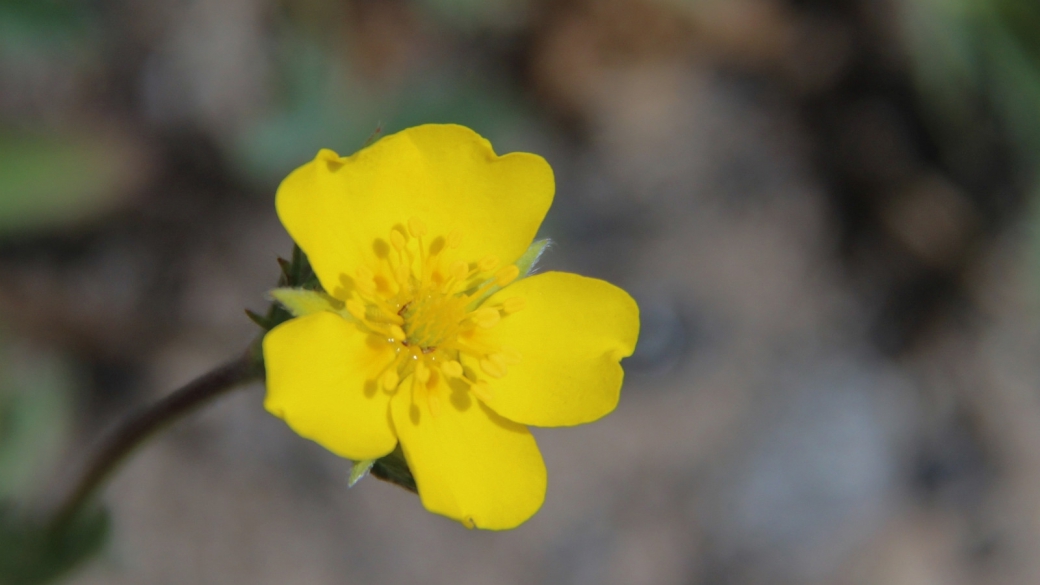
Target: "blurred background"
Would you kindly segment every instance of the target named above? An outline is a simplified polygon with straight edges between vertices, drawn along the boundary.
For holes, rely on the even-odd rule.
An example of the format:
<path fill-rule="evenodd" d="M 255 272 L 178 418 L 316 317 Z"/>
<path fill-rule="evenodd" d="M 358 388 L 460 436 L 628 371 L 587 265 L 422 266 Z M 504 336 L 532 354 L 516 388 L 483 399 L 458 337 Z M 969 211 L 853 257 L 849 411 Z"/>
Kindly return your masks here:
<path fill-rule="evenodd" d="M 273 214 L 273 193 L 281 177 L 325 147 L 350 154 L 378 129 L 387 134 L 424 121 L 465 123 L 490 139 L 499 153 L 522 150 L 545 155 L 557 172 L 557 197 L 541 232 L 555 241 L 542 266 L 605 278 L 631 291 L 642 306 L 643 329 L 617 412 L 592 426 L 535 431 L 549 467 L 549 492 L 542 512 L 514 532 L 486 534 L 426 513 L 413 494 L 370 478 L 348 490 L 349 463 L 300 438 L 263 410 L 259 384 L 231 395 L 140 449 L 107 491 L 113 535 L 102 555 L 72 575 L 70 583 L 429 584 L 1031 584 L 1040 582 L 1040 262 L 1036 169 L 1040 156 L 1040 3 L 1022 0 L 0 0 L 0 498 L 41 506 L 59 490 L 100 434 L 130 409 L 148 403 L 244 348 L 258 332 L 242 309 L 262 311 L 291 243 Z"/>

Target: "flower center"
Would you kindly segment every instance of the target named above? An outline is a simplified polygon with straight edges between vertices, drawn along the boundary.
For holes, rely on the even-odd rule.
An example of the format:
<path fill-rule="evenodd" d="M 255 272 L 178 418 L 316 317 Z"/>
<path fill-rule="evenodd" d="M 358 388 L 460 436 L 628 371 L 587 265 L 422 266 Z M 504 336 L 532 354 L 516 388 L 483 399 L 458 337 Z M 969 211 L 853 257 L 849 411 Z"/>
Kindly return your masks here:
<path fill-rule="evenodd" d="M 524 298 L 514 297 L 489 306 L 483 302 L 493 293 L 509 284 L 520 275 L 516 265 L 500 266 L 499 259 L 489 256 L 473 263 L 454 258 L 461 239 L 460 233 L 428 239 L 426 226 L 416 218 L 411 218 L 406 227 L 394 227 L 389 234 L 389 243 L 376 241 L 378 264 L 360 268 L 355 275 L 351 297 L 346 303 L 346 311 L 368 330 L 393 348 L 395 357 L 380 374 L 379 383 L 388 392 L 396 391 L 401 381 L 410 375 L 416 392 L 425 396 L 434 415 L 439 411 L 441 399 L 439 392 L 441 378 L 459 381 L 483 401 L 491 398 L 486 377 L 499 378 L 506 375 L 508 366 L 519 362 L 521 356 L 514 350 L 489 343 L 479 335 L 479 330 L 493 328 L 503 318 L 524 308 Z M 480 368 L 463 367 L 463 361 Z"/>

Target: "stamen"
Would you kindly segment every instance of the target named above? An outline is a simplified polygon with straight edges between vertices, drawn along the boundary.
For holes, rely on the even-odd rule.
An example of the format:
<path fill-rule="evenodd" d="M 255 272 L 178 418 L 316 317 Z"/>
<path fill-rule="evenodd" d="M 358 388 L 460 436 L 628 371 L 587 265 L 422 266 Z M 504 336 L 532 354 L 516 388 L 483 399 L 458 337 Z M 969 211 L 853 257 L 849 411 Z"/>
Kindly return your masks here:
<path fill-rule="evenodd" d="M 486 403 L 493 399 L 493 394 L 489 384 L 482 379 L 471 384 L 470 390 L 477 398 Z"/>
<path fill-rule="evenodd" d="M 408 228 L 409 232 L 412 236 L 417 238 L 426 235 L 426 227 L 424 223 L 416 217 L 413 217 L 408 220 Z"/>
<path fill-rule="evenodd" d="M 505 364 L 513 365 L 519 364 L 522 360 L 522 354 L 517 350 L 513 348 L 504 346 L 500 350 L 499 354 L 502 358 Z"/>
<path fill-rule="evenodd" d="M 441 366 L 441 370 L 446 376 L 454 378 L 460 378 L 463 374 L 463 366 L 457 361 L 454 360 L 447 362 Z"/>
<path fill-rule="evenodd" d="M 505 370 L 508 363 L 506 358 L 504 354 L 500 353 L 494 353 L 487 356 L 488 361 Z"/>
<path fill-rule="evenodd" d="M 499 261 L 496 257 L 492 256 L 486 256 L 477 263 L 477 266 L 480 272 L 489 272 L 497 266 Z"/>
<path fill-rule="evenodd" d="M 349 314 L 359 321 L 366 322 L 366 315 L 367 311 L 365 305 L 361 302 L 355 299 L 351 299 L 346 302 L 346 308 Z"/>
<path fill-rule="evenodd" d="M 406 245 L 405 236 L 396 228 L 391 230 L 390 234 L 390 238 L 392 246 L 399 252 L 403 251 Z"/>
<path fill-rule="evenodd" d="M 490 328 L 495 326 L 500 320 L 501 316 L 498 310 L 490 308 L 482 308 L 475 311 L 470 314 L 470 319 L 479 326 L 483 328 Z"/>
<path fill-rule="evenodd" d="M 512 314 L 518 312 L 526 307 L 526 300 L 522 297 L 512 297 L 502 302 L 502 309 L 506 315 Z"/>
<path fill-rule="evenodd" d="M 426 365 L 424 360 L 420 360 L 416 362 L 414 375 L 417 382 L 421 384 L 426 384 L 430 377 L 430 369 Z"/>
<path fill-rule="evenodd" d="M 438 233 L 426 249 L 427 225 L 414 216 L 404 223 L 388 231 L 392 252 L 381 257 L 378 264 L 356 269 L 354 296 L 346 302 L 346 312 L 394 347 L 397 357 L 377 378 L 378 385 L 388 392 L 397 391 L 403 377 L 411 376 L 414 390 L 416 400 L 426 400 L 434 417 L 441 410 L 444 397 L 437 394 L 442 378 L 468 382 L 476 399 L 491 400 L 492 392 L 488 383 L 476 377 L 500 378 L 506 375 L 510 366 L 520 363 L 521 355 L 514 349 L 502 347 L 476 332 L 494 327 L 505 317 L 527 307 L 525 298 L 513 297 L 494 305 L 475 306 L 497 287 L 506 286 L 520 276 L 516 265 L 502 265 L 497 257 L 487 256 L 474 263 L 449 251 L 458 249 L 462 240 L 461 232 L 453 231 L 443 239 Z M 475 370 L 465 368 L 459 361 L 460 353 L 474 358 L 480 366 Z"/>
<path fill-rule="evenodd" d="M 449 270 L 449 275 L 457 281 L 463 281 L 467 279 L 469 275 L 468 267 L 465 262 L 457 261 L 452 264 Z"/>
<path fill-rule="evenodd" d="M 389 392 L 392 392 L 396 390 L 400 380 L 399 376 L 396 370 L 396 363 L 391 368 L 391 369 L 385 372 L 381 378 L 381 382 L 384 389 Z"/>
<path fill-rule="evenodd" d="M 494 356 L 490 356 L 487 358 L 480 360 L 480 367 L 486 374 L 494 378 L 501 378 L 505 376 L 507 372 L 506 365 L 498 361 L 494 361 L 490 358 Z"/>
<path fill-rule="evenodd" d="M 499 270 L 495 275 L 495 281 L 498 286 L 503 287 L 515 280 L 519 275 L 519 268 L 514 265 L 509 265 Z"/>

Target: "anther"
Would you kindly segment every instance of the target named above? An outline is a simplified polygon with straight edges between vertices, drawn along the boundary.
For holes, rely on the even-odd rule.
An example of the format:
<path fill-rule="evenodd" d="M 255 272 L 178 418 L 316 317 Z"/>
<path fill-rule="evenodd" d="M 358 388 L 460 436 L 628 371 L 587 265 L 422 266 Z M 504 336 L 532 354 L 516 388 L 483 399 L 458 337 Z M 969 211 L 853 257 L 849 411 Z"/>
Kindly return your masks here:
<path fill-rule="evenodd" d="M 357 269 L 356 274 L 357 278 L 366 282 L 374 280 L 375 274 L 368 267 L 362 266 Z"/>
<path fill-rule="evenodd" d="M 371 297 L 376 294 L 376 286 L 372 280 L 364 280 L 359 278 L 355 280 L 355 286 L 358 291 L 364 295 Z"/>
<path fill-rule="evenodd" d="M 430 377 L 430 370 L 426 365 L 424 361 L 421 360 L 416 362 L 414 374 L 417 382 L 421 384 L 426 384 Z"/>
<path fill-rule="evenodd" d="M 390 234 L 390 238 L 392 246 L 398 251 L 403 251 L 406 245 L 406 241 L 404 236 L 401 231 L 395 228 L 391 230 Z"/>
<path fill-rule="evenodd" d="M 477 266 L 480 272 L 488 272 L 492 270 L 497 266 L 499 261 L 496 257 L 492 256 L 486 256 L 477 263 Z"/>
<path fill-rule="evenodd" d="M 499 352 L 505 364 L 510 365 L 514 365 L 520 363 L 522 360 L 522 354 L 516 349 L 509 347 L 502 347 Z"/>
<path fill-rule="evenodd" d="M 501 315 L 497 309 L 487 308 L 481 308 L 470 314 L 470 319 L 479 326 L 485 328 L 490 328 L 495 326 L 501 319 Z"/>
<path fill-rule="evenodd" d="M 485 380 L 480 380 L 471 384 L 470 389 L 477 398 L 486 403 L 493 399 L 493 395 L 490 386 Z"/>
<path fill-rule="evenodd" d="M 495 275 L 495 281 L 498 286 L 503 287 L 515 280 L 519 275 L 519 268 L 514 265 L 509 265 L 499 270 Z"/>
<path fill-rule="evenodd" d="M 502 309 L 507 315 L 512 314 L 524 309 L 526 306 L 526 300 L 522 297 L 512 297 L 502 302 Z"/>
<path fill-rule="evenodd" d="M 407 336 L 401 327 L 395 324 L 390 326 L 390 332 L 394 339 L 400 341 L 405 340 Z"/>
<path fill-rule="evenodd" d="M 384 389 L 391 392 L 397 389 L 400 379 L 395 367 L 394 367 L 384 373 L 381 379 L 381 382 Z"/>
<path fill-rule="evenodd" d="M 366 308 L 364 304 L 355 299 L 351 299 L 346 302 L 346 308 L 349 314 L 359 321 L 366 321 Z"/>
<path fill-rule="evenodd" d="M 410 234 L 414 237 L 423 237 L 426 233 L 426 227 L 424 223 L 416 217 L 413 217 L 408 220 L 408 229 Z"/>
<path fill-rule="evenodd" d="M 451 265 L 449 274 L 457 281 L 464 281 L 468 275 L 468 267 L 465 262 L 457 261 Z"/>
<path fill-rule="evenodd" d="M 463 374 L 463 366 L 457 361 L 454 360 L 447 362 L 441 366 L 441 370 L 446 376 L 454 378 L 460 378 Z"/>
<path fill-rule="evenodd" d="M 505 376 L 507 372 L 505 364 L 498 361 L 494 361 L 490 358 L 495 356 L 489 356 L 488 358 L 480 360 L 480 367 L 486 374 L 494 378 L 501 378 Z"/>

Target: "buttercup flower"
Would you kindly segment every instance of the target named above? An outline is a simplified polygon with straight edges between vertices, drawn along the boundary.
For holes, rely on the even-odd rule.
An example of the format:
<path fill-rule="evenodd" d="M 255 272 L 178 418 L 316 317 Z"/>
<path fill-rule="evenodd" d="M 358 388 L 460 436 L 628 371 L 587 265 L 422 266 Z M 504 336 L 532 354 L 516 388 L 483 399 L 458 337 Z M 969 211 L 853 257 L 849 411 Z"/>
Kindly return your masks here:
<path fill-rule="evenodd" d="M 627 293 L 604 281 L 556 271 L 526 276 L 532 258 L 526 252 L 555 194 L 553 172 L 543 158 L 526 152 L 497 156 L 487 141 L 466 127 L 426 124 L 391 135 L 347 158 L 326 149 L 285 178 L 275 197 L 278 214 L 289 233 L 307 255 L 327 296 L 292 301 L 292 291 L 275 295 L 298 316 L 271 330 L 263 341 L 268 383 L 265 407 L 301 435 L 350 460 L 369 460 L 389 454 L 400 444 L 425 508 L 473 527 L 496 529 L 514 528 L 539 510 L 546 491 L 546 468 L 528 426 L 565 426 L 594 421 L 615 409 L 624 375 L 619 361 L 633 352 L 639 330 L 638 307 Z"/>

